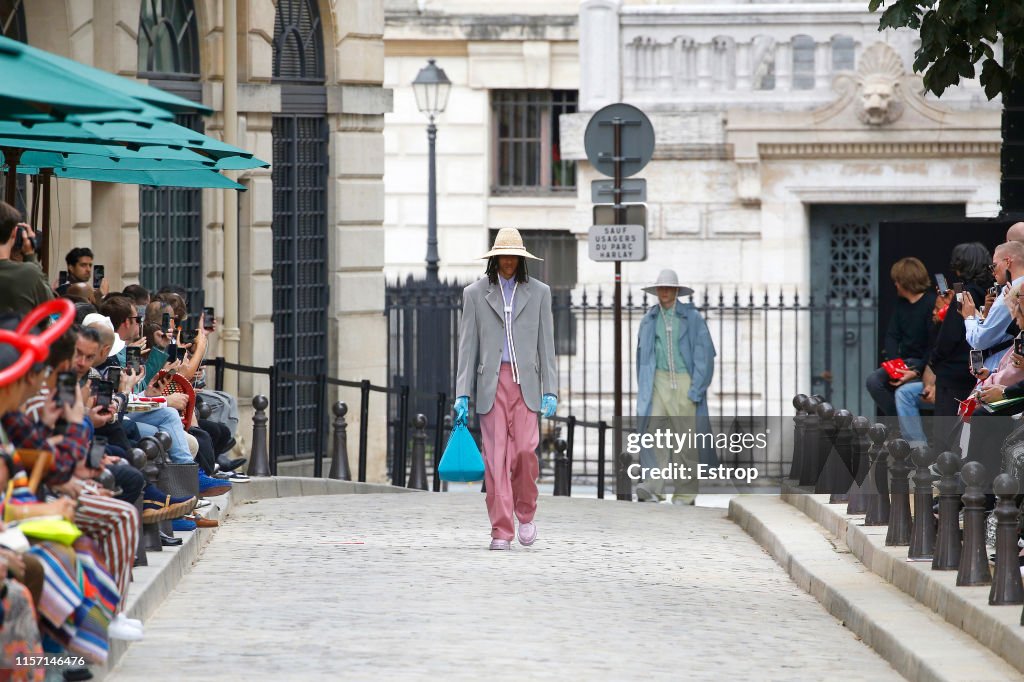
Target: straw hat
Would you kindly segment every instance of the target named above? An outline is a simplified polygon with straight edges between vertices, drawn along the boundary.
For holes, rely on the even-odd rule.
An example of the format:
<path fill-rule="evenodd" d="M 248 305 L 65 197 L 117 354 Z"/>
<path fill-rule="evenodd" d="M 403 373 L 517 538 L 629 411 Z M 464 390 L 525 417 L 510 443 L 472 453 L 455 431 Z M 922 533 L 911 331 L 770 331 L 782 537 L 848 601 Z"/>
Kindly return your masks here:
<path fill-rule="evenodd" d="M 656 296 L 658 287 L 669 287 L 677 289 L 677 297 L 688 296 L 695 292 L 692 288 L 680 286 L 677 273 L 671 269 L 665 269 L 660 272 L 656 281 L 653 285 L 643 288 L 643 291 Z"/>
<path fill-rule="evenodd" d="M 506 255 L 519 256 L 536 260 L 543 260 L 530 253 L 526 250 L 521 236 L 518 230 L 514 228 L 501 228 L 496 236 L 492 249 L 480 258 L 485 259 L 495 256 Z"/>

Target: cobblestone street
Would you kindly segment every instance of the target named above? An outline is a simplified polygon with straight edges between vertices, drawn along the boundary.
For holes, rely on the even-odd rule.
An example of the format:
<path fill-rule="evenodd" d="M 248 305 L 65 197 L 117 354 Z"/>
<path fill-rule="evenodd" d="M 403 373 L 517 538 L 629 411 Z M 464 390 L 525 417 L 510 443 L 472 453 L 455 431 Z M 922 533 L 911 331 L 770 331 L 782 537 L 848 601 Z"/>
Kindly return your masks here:
<path fill-rule="evenodd" d="M 132 646 L 109 680 L 156 680 L 529 679 L 815 680 L 840 677 L 847 681 L 900 679 L 894 670 L 797 587 L 759 546 L 725 517 L 724 510 L 542 497 L 538 515 L 539 540 L 531 549 L 515 545 L 512 552 L 488 552 L 487 520 L 482 496 L 441 494 L 357 494 L 264 500 L 236 507 L 192 570 L 146 624 L 147 639 Z"/>

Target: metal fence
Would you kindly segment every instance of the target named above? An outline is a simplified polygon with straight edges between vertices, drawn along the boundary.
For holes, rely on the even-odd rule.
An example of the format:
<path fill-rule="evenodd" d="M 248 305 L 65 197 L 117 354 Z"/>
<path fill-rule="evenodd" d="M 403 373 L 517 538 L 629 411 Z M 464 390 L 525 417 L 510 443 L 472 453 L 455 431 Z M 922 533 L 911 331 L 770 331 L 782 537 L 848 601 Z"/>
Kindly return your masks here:
<path fill-rule="evenodd" d="M 817 393 L 864 413 L 873 408 L 863 388 L 865 376 L 877 366 L 877 302 L 869 299 L 823 301 L 792 291 L 709 289 L 689 297 L 706 321 L 716 349 L 715 374 L 707 394 L 712 420 L 736 431 L 755 430 L 773 418 L 793 416 L 792 395 Z M 541 420 L 542 467 L 550 465 L 557 439 L 571 436 L 574 441 L 572 471 L 577 481 L 596 482 L 602 433 L 599 424 L 612 421 L 614 362 L 623 363 L 623 403 L 628 417 L 636 407 L 636 336 L 642 316 L 657 300 L 639 290 L 626 289 L 623 294 L 623 357 L 613 358 L 613 308 L 611 287 L 552 291 L 552 300 L 558 373 L 559 420 Z M 462 284 L 409 281 L 388 286 L 386 301 L 389 341 L 389 381 L 392 386 L 411 386 L 410 413 L 435 414 L 437 394 L 454 395 Z M 757 465 L 768 475 L 784 475 L 789 457 L 784 434 L 763 450 L 745 454 L 739 459 L 722 452 L 719 459 L 726 465 Z M 575 425 L 574 433 L 567 433 L 569 416 Z M 393 399 L 390 415 L 397 415 L 398 405 Z"/>

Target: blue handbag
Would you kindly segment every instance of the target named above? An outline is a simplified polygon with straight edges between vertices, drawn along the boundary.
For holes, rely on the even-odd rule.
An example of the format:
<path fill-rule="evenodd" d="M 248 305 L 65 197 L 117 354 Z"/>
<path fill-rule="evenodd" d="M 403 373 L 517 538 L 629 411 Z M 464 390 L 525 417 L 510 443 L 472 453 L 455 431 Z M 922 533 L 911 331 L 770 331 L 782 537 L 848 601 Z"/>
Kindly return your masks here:
<path fill-rule="evenodd" d="M 442 480 L 453 482 L 466 482 L 479 481 L 484 478 L 484 461 L 473 437 L 463 421 L 456 421 L 438 468 L 438 474 Z"/>

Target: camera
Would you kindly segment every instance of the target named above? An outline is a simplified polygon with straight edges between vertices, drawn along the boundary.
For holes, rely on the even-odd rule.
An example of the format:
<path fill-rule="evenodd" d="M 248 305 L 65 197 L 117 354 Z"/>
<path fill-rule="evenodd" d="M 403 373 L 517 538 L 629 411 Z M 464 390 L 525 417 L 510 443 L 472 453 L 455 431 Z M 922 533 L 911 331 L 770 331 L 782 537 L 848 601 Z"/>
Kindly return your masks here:
<path fill-rule="evenodd" d="M 14 250 L 19 252 L 23 251 L 26 245 L 30 244 L 34 251 L 38 249 L 38 242 L 37 238 L 28 238 L 27 233 L 24 227 L 18 226 L 17 231 L 16 244 Z"/>

